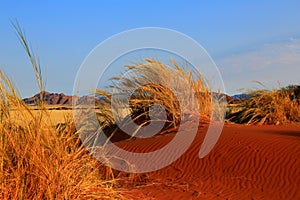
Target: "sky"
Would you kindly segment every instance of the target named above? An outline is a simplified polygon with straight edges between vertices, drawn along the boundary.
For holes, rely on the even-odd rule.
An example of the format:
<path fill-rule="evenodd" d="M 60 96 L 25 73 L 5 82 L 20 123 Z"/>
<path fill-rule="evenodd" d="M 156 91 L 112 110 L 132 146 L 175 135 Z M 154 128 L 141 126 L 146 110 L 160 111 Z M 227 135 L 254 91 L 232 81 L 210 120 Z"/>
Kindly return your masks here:
<path fill-rule="evenodd" d="M 23 97 L 32 96 L 38 92 L 34 74 L 24 50 L 19 42 L 12 24 L 16 19 L 23 29 L 32 48 L 39 56 L 43 73 L 46 80 L 46 90 L 71 95 L 76 74 L 81 64 L 92 49 L 111 36 L 130 29 L 146 27 L 158 27 L 171 29 L 182 33 L 192 38 L 205 48 L 220 70 L 227 93 L 232 94 L 241 93 L 240 89 L 255 89 L 259 86 L 252 81 L 260 81 L 270 88 L 292 84 L 300 84 L 299 76 L 300 72 L 300 1 L 281 1 L 272 0 L 234 1 L 160 1 L 156 0 L 134 1 L 55 1 L 27 1 L 1 0 L 0 5 L 0 68 L 15 84 Z"/>

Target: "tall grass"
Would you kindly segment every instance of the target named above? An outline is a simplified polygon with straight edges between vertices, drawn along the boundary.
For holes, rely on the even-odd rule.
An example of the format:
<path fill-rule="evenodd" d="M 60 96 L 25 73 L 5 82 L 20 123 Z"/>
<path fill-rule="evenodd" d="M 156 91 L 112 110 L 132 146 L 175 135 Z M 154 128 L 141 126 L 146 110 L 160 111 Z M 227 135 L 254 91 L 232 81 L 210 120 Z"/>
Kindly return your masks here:
<path fill-rule="evenodd" d="M 238 123 L 255 124 L 277 124 L 275 125 L 283 124 L 287 124 L 291 123 L 300 122 L 299 88 L 295 86 L 288 87 L 275 90 L 254 90 L 249 93 L 251 97 L 245 100 L 241 100 L 235 105 L 235 109 L 228 112 L 226 117 L 231 121 Z"/>
<path fill-rule="evenodd" d="M 83 147 L 79 145 L 80 141 L 76 136 L 76 131 L 72 121 L 66 121 L 64 127 L 55 127 L 49 124 L 50 119 L 47 110 L 43 104 L 39 104 L 40 115 L 34 115 L 27 105 L 25 105 L 14 86 L 6 76 L 0 70 L 0 177 L 0 199 L 98 199 L 121 198 L 121 196 L 111 188 L 111 181 L 105 181 L 103 168 L 96 159 L 89 155 Z M 42 93 L 43 86 L 42 84 L 41 69 L 37 60 L 29 47 L 24 34 L 19 26 L 15 25 L 19 38 L 29 57 L 35 73 L 39 89 Z M 11 112 L 12 108 L 17 113 L 12 117 Z"/>
<path fill-rule="evenodd" d="M 107 103 L 104 109 L 97 113 L 103 119 L 101 120 L 109 123 L 103 124 L 102 129 L 106 129 L 110 126 L 108 135 L 112 134 L 119 128 L 116 125 L 126 126 L 131 120 L 138 125 L 137 129 L 147 125 L 151 122 L 156 121 L 161 121 L 165 122 L 163 130 L 170 128 L 176 128 L 180 122 L 186 120 L 199 110 L 200 116 L 211 117 L 212 107 L 211 89 L 203 76 L 195 71 L 187 68 L 187 66 L 179 65 L 175 60 L 171 61 L 171 66 L 154 59 L 149 59 L 145 58 L 143 62 L 136 63 L 132 65 L 125 66 L 127 72 L 111 79 L 111 83 L 106 90 L 96 90 L 96 95 L 106 98 Z M 166 118 L 163 117 L 163 111 L 155 114 L 154 118 L 150 119 L 150 107 L 157 104 L 161 106 L 166 113 Z M 125 101 L 123 97 L 131 97 Z M 114 103 L 113 109 L 109 106 Z M 125 114 L 120 114 L 126 110 Z M 132 130 L 137 132 L 139 130 Z M 118 97 L 115 99 L 112 97 Z"/>

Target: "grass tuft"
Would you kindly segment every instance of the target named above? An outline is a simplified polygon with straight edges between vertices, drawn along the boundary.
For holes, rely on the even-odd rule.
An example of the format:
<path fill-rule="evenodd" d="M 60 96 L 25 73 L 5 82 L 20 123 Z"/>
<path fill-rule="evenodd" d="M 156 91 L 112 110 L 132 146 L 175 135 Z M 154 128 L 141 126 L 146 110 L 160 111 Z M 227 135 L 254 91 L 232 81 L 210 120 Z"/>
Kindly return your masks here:
<path fill-rule="evenodd" d="M 132 130 L 137 133 L 142 127 L 147 125 L 151 122 L 157 122 L 161 121 L 166 123 L 162 130 L 170 128 L 176 128 L 181 121 L 187 120 L 199 110 L 201 116 L 211 117 L 212 107 L 211 89 L 203 76 L 195 71 L 190 70 L 184 65 L 179 65 L 176 61 L 172 60 L 170 65 L 165 64 L 157 60 L 145 58 L 143 62 L 136 63 L 132 65 L 127 65 L 125 73 L 111 79 L 111 83 L 106 90 L 96 90 L 96 95 L 105 99 L 107 104 L 103 105 L 99 112 L 101 128 L 108 131 L 107 136 L 119 131 L 118 125 L 127 126 L 131 120 L 138 125 L 136 130 Z M 164 111 L 159 111 L 150 119 L 150 107 L 154 105 L 160 105 Z M 110 106 L 114 103 L 113 110 Z M 182 113 L 186 114 L 184 117 Z M 165 111 L 166 115 L 163 114 Z"/>
<path fill-rule="evenodd" d="M 293 123 L 300 122 L 300 86 L 290 86 L 277 90 L 254 90 L 249 93 L 250 98 L 245 100 L 241 100 L 235 104 L 234 109 L 228 110 L 227 117 L 230 121 L 238 123 L 253 124 L 277 124 L 275 125 L 284 124 L 288 124 Z"/>

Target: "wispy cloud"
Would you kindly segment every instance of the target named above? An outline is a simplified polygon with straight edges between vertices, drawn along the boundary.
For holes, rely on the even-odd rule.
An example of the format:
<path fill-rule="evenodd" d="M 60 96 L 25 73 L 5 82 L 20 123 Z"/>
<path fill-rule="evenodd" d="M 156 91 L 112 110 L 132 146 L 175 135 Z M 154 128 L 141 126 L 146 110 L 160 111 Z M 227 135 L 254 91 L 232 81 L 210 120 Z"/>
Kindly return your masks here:
<path fill-rule="evenodd" d="M 267 85 L 269 87 L 277 87 L 279 81 L 282 85 L 293 84 L 300 84 L 300 38 L 291 38 L 283 42 L 265 44 L 253 50 L 239 54 L 233 55 L 216 61 L 216 62 L 222 73 L 226 88 L 229 93 L 236 93 L 238 89 L 243 88 L 251 89 L 255 86 L 252 82 L 253 80 L 260 81 Z"/>

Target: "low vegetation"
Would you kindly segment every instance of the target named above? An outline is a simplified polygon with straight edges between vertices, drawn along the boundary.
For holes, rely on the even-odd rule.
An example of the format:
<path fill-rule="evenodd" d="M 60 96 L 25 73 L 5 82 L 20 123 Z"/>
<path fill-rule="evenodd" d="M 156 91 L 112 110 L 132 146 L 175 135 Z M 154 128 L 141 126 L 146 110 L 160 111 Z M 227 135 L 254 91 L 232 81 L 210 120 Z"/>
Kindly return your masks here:
<path fill-rule="evenodd" d="M 233 122 L 247 124 L 277 124 L 275 125 L 283 124 L 287 124 L 300 122 L 300 86 L 292 85 L 287 87 L 276 90 L 254 90 L 249 93 L 249 98 L 242 100 L 238 101 L 235 105 L 231 107 L 227 113 L 228 120 Z"/>

